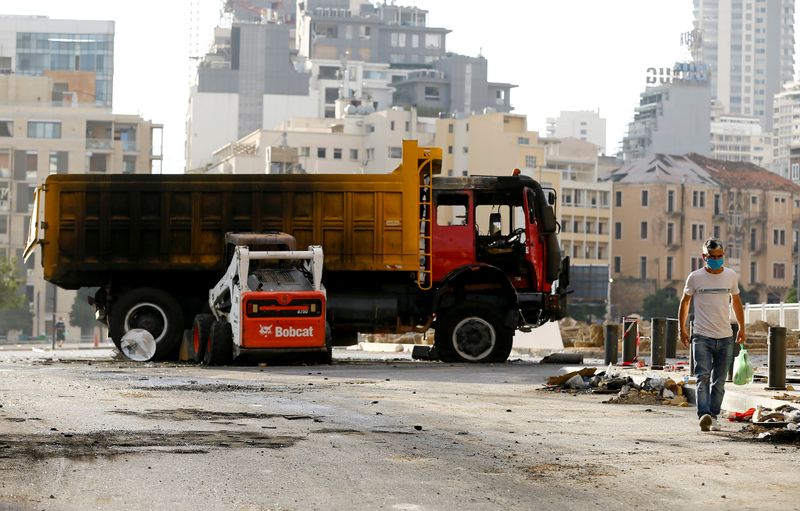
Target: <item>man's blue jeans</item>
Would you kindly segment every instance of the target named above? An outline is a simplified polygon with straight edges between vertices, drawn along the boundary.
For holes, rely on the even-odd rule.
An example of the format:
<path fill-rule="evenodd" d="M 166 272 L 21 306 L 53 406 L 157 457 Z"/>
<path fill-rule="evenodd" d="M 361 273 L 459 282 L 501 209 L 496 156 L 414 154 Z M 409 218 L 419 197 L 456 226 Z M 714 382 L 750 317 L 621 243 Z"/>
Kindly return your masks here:
<path fill-rule="evenodd" d="M 709 414 L 716 418 L 720 413 L 724 394 L 724 386 L 727 375 L 729 362 L 733 352 L 733 337 L 719 339 L 715 339 L 696 334 L 691 337 L 695 364 L 695 375 L 697 382 L 696 400 L 698 417 Z"/>

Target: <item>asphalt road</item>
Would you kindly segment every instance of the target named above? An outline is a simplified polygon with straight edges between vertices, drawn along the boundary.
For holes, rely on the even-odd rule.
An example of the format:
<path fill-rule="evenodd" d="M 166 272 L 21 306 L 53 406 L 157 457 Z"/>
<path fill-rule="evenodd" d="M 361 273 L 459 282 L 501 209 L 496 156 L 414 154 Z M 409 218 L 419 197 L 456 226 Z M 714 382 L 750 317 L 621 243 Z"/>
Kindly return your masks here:
<path fill-rule="evenodd" d="M 139 364 L 110 360 L 106 350 L 59 353 L 62 360 L 51 360 L 51 353 L 0 351 L 0 510 L 79 509 L 173 510 L 319 510 L 638 509 L 800 509 L 797 497 L 800 448 L 743 441 L 731 424 L 723 432 L 700 433 L 691 408 L 602 404 L 608 396 L 558 394 L 539 390 L 545 378 L 560 368 L 523 361 L 490 366 L 448 365 L 369 355 L 365 359 L 337 349 L 333 366 L 211 368 L 170 364 Z"/>

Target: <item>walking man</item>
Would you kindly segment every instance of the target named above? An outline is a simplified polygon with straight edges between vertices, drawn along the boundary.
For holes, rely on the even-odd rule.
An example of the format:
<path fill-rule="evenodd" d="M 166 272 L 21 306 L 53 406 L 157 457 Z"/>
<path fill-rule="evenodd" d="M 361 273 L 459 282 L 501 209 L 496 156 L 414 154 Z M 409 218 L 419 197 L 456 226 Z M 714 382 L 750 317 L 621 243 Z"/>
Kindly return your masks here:
<path fill-rule="evenodd" d="M 731 269 L 724 267 L 724 248 L 721 241 L 712 238 L 705 241 L 702 248 L 702 256 L 705 266 L 689 273 L 679 308 L 680 338 L 684 347 L 688 347 L 689 337 L 686 326 L 690 304 L 694 298 L 694 316 L 691 340 L 694 356 L 697 385 L 696 401 L 700 430 L 705 431 L 720 429 L 717 420 L 721 410 L 729 361 L 732 356 L 734 339 L 730 321 L 730 310 L 732 306 L 739 327 L 736 342 L 744 345 L 745 335 L 744 313 L 738 289 L 738 275 Z"/>

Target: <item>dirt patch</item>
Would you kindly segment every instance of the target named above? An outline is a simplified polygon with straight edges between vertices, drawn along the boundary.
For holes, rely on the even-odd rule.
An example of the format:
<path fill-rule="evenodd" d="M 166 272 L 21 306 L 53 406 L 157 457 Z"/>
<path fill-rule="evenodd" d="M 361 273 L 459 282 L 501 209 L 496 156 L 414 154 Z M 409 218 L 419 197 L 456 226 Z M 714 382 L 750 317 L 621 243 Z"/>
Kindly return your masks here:
<path fill-rule="evenodd" d="M 111 410 L 110 413 L 156 420 L 163 420 L 184 421 L 191 420 L 218 421 L 248 419 L 254 419 L 258 420 L 278 418 L 282 418 L 288 420 L 309 420 L 322 421 L 318 417 L 307 415 L 277 414 L 242 412 L 226 412 L 212 411 L 189 408 L 180 408 L 176 409 L 150 409 L 142 411 L 124 410 Z"/>
<path fill-rule="evenodd" d="M 613 475 L 599 466 L 591 464 L 584 464 L 580 465 L 555 463 L 542 463 L 538 464 L 521 467 L 527 477 L 533 479 L 541 479 L 551 477 L 575 479 L 583 479 Z"/>
<path fill-rule="evenodd" d="M 185 391 L 207 393 L 218 393 L 229 392 L 252 393 L 266 392 L 273 393 L 301 393 L 306 390 L 306 386 L 268 386 L 246 385 L 224 384 L 169 384 L 161 385 L 155 383 L 152 385 L 132 387 L 140 391 Z"/>
<path fill-rule="evenodd" d="M 86 458 L 109 457 L 127 454 L 150 453 L 154 452 L 178 454 L 198 454 L 221 448 L 266 448 L 270 449 L 290 447 L 299 441 L 300 437 L 233 431 L 191 431 L 169 432 L 119 431 L 99 431 L 88 433 L 69 433 L 0 435 L 0 459 L 28 459 L 39 460 L 51 458 Z"/>

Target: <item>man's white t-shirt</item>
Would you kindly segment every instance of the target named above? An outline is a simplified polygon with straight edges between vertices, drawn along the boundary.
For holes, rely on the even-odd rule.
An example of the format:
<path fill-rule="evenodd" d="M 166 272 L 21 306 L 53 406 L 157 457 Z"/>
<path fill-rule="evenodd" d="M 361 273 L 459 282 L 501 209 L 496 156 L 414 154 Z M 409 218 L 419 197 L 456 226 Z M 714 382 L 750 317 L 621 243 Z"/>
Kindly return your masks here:
<path fill-rule="evenodd" d="M 733 335 L 730 321 L 731 305 L 731 295 L 739 294 L 738 277 L 735 271 L 724 267 L 722 273 L 712 274 L 703 267 L 689 274 L 684 289 L 684 294 L 693 296 L 694 310 L 693 333 L 716 339 L 729 337 Z"/>

